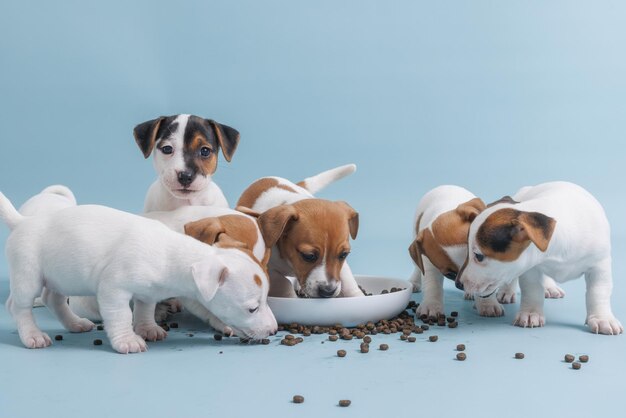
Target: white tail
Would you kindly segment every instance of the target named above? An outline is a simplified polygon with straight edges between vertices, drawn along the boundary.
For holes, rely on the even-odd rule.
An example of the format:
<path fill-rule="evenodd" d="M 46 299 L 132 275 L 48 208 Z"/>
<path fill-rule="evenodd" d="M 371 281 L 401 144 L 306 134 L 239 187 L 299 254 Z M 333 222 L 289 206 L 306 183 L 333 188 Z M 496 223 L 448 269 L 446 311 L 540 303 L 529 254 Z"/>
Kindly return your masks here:
<path fill-rule="evenodd" d="M 0 217 L 7 225 L 11 230 L 24 218 L 16 209 L 6 196 L 0 192 Z"/>
<path fill-rule="evenodd" d="M 313 194 L 315 194 L 330 184 L 347 176 L 355 172 L 356 168 L 356 164 L 348 164 L 328 170 L 311 177 L 309 177 L 298 183 L 298 185 L 306 189 Z"/>
<path fill-rule="evenodd" d="M 77 205 L 76 199 L 72 191 L 67 187 L 63 185 L 51 185 L 53 186 L 46 187 L 41 193 L 55 194 L 64 197 L 70 201 L 73 205 Z"/>

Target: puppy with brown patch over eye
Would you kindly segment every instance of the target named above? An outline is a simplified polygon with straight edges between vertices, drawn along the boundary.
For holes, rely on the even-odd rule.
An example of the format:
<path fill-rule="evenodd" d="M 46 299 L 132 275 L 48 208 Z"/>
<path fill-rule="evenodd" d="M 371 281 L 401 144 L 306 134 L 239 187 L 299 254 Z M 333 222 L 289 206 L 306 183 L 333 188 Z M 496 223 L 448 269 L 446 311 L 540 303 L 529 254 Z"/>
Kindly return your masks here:
<path fill-rule="evenodd" d="M 521 305 L 514 324 L 523 327 L 538 327 L 544 325 L 542 277 L 548 276 L 559 282 L 564 282 L 584 275 L 586 283 L 587 324 L 591 332 L 612 335 L 623 333 L 623 327 L 613 314 L 610 305 L 612 282 L 610 227 L 602 206 L 591 194 L 579 186 L 566 182 L 553 182 L 522 188 L 513 198 L 517 203 L 500 203 L 486 209 L 476 217 L 470 228 L 468 240 L 468 254 L 457 279 L 467 290 L 486 297 L 518 277 L 521 290 Z"/>
<path fill-rule="evenodd" d="M 144 212 L 167 211 L 183 206 L 211 206 L 228 207 L 228 204 L 220 188 L 211 179 L 217 168 L 218 152 L 221 149 L 225 159 L 230 162 L 239 142 L 239 132 L 229 126 L 193 115 L 182 114 L 173 116 L 163 116 L 137 125 L 134 129 L 134 137 L 145 158 L 152 156 L 158 178 L 149 189 L 145 201 Z"/>
<path fill-rule="evenodd" d="M 471 222 L 487 207 L 481 199 L 462 187 L 448 185 L 438 187 L 428 192 L 421 200 L 417 208 L 415 226 L 415 237 L 409 248 L 409 253 L 417 266 L 410 280 L 413 284 L 414 291 L 423 290 L 424 296 L 417 311 L 418 315 L 427 315 L 433 317 L 443 313 L 443 276 L 454 281 L 467 254 L 467 238 Z M 518 282 L 514 280 L 488 298 L 475 298 L 471 292 L 465 292 L 465 299 L 475 299 L 476 309 L 481 316 L 501 316 L 505 311 L 499 303 L 514 303 Z M 546 289 L 560 289 L 549 279 L 545 283 Z M 508 196 L 499 201 L 511 201 Z"/>
<path fill-rule="evenodd" d="M 296 184 L 280 177 L 268 177 L 257 180 L 240 196 L 237 209 L 261 213 L 258 222 L 267 247 L 272 248 L 271 255 L 268 266 L 271 284 L 269 295 L 283 297 L 295 297 L 300 296 L 318 298 L 363 296 L 348 265 L 345 261 L 350 252 L 350 238 L 355 239 L 358 231 L 358 213 L 345 202 L 334 202 L 314 198 L 313 194 L 333 182 L 354 172 L 356 168 L 354 165 L 346 165 L 316 175 Z M 294 283 L 289 279 L 295 277 Z"/>

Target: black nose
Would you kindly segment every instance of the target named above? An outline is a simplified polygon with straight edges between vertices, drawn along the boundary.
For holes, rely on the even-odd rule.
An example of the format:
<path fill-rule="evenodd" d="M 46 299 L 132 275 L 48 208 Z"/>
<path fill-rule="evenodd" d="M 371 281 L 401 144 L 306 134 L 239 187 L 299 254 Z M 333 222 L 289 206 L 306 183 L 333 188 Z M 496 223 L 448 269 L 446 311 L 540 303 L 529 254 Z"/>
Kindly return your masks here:
<path fill-rule="evenodd" d="M 192 173 L 185 171 L 183 171 L 178 173 L 178 180 L 181 185 L 185 186 L 189 186 L 193 181 L 194 177 Z"/>
<path fill-rule="evenodd" d="M 336 291 L 337 287 L 333 285 L 320 285 L 318 289 L 318 293 L 320 297 L 324 298 L 328 298 L 333 297 Z"/>

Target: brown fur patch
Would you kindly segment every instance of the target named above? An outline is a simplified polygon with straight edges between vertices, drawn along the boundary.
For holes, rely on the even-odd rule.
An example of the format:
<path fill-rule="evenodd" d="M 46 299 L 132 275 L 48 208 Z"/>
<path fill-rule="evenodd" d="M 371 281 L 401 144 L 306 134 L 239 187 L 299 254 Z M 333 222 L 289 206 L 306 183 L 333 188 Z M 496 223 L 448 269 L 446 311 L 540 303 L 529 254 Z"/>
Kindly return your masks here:
<path fill-rule="evenodd" d="M 248 250 L 253 251 L 259 237 L 256 222 L 246 217 L 238 215 L 225 215 L 218 218 L 223 226 L 225 234 L 237 241 L 243 243 Z"/>
<path fill-rule="evenodd" d="M 260 196 L 262 194 L 266 191 L 273 187 L 277 186 L 279 184 L 278 180 L 271 178 L 263 178 L 258 180 L 253 183 L 243 192 L 238 201 L 236 206 L 242 206 L 248 208 L 252 208 Z"/>
<path fill-rule="evenodd" d="M 452 210 L 439 215 L 431 225 L 432 233 L 434 240 L 441 246 L 451 246 L 467 244 L 470 222 L 463 219 L 456 210 Z"/>
<path fill-rule="evenodd" d="M 260 287 L 262 287 L 262 280 L 259 276 L 255 274 L 254 276 L 254 280 L 256 284 Z"/>
<path fill-rule="evenodd" d="M 290 192 L 297 193 L 296 190 L 291 187 L 287 185 L 282 184 L 278 184 L 276 187 Z"/>
<path fill-rule="evenodd" d="M 422 232 L 422 239 L 420 244 L 421 250 L 426 257 L 430 260 L 432 264 L 444 274 L 451 272 L 458 273 L 458 267 L 451 259 L 434 236 L 430 229 L 424 229 Z"/>

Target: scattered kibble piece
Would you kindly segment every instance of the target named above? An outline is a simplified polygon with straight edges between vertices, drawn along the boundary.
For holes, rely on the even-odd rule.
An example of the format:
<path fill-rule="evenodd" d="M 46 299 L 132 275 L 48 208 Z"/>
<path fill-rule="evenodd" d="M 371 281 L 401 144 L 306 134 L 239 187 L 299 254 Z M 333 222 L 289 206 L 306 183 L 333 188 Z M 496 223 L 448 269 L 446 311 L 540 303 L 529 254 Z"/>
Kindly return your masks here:
<path fill-rule="evenodd" d="M 179 326 L 177 322 L 173 322 L 169 324 L 170 328 L 178 328 Z"/>
<path fill-rule="evenodd" d="M 102 325 L 97 325 L 96 329 L 100 331 L 104 330 L 104 326 Z"/>
<path fill-rule="evenodd" d="M 261 342 L 263 345 L 268 345 L 270 344 L 270 340 L 266 338 L 267 339 L 262 339 Z"/>
<path fill-rule="evenodd" d="M 379 349 L 383 351 L 384 351 L 388 350 L 389 346 L 386 344 L 380 344 Z"/>
<path fill-rule="evenodd" d="M 518 352 L 519 353 L 515 353 L 515 358 L 518 359 L 524 359 L 525 356 L 524 353 Z"/>
<path fill-rule="evenodd" d="M 294 395 L 293 398 L 293 403 L 300 404 L 304 402 L 304 397 L 300 395 Z"/>
<path fill-rule="evenodd" d="M 349 400 L 340 400 L 339 402 L 339 406 L 343 407 L 347 407 L 351 405 L 351 401 Z"/>
<path fill-rule="evenodd" d="M 365 343 L 363 343 L 360 345 L 360 349 L 361 353 L 368 353 L 369 351 L 369 344 Z"/>
<path fill-rule="evenodd" d="M 217 341 L 221 341 L 223 338 L 224 337 L 220 334 L 214 334 L 214 339 Z"/>
<path fill-rule="evenodd" d="M 465 353 L 463 352 L 459 352 L 461 353 L 457 353 L 456 358 L 457 360 L 462 361 L 466 360 L 467 357 Z"/>
<path fill-rule="evenodd" d="M 432 342 L 436 342 L 438 340 L 438 336 L 437 335 L 433 335 L 429 337 L 429 341 Z"/>
<path fill-rule="evenodd" d="M 459 351 L 464 351 L 466 348 L 467 347 L 463 344 L 459 344 L 456 346 L 456 350 Z"/>
<path fill-rule="evenodd" d="M 57 341 L 59 341 L 63 340 L 63 336 L 61 335 L 57 335 L 53 338 Z"/>
<path fill-rule="evenodd" d="M 448 323 L 448 327 L 451 328 L 456 328 L 458 326 L 458 322 L 454 321 L 455 322 Z"/>
<path fill-rule="evenodd" d="M 346 356 L 347 352 L 344 350 L 338 350 L 337 352 L 337 356 L 342 358 Z"/>
<path fill-rule="evenodd" d="M 581 363 L 577 362 L 573 362 L 572 365 L 572 369 L 573 369 L 577 370 L 581 368 Z"/>
<path fill-rule="evenodd" d="M 564 361 L 568 363 L 572 363 L 575 359 L 575 357 L 574 356 L 570 354 L 566 354 L 564 357 Z"/>
<path fill-rule="evenodd" d="M 450 315 L 453 317 L 458 317 L 458 315 L 459 315 L 457 311 L 452 311 Z"/>
<path fill-rule="evenodd" d="M 579 356 L 579 361 L 582 363 L 587 363 L 589 360 L 589 356 L 587 355 L 583 355 Z"/>
<path fill-rule="evenodd" d="M 407 341 L 412 343 L 416 342 L 416 337 L 410 336 L 412 337 L 408 337 L 407 340 Z"/>
<path fill-rule="evenodd" d="M 372 340 L 370 336 L 365 336 L 363 339 L 364 342 L 368 344 L 371 343 Z"/>
<path fill-rule="evenodd" d="M 102 343 L 103 343 L 101 339 L 95 339 L 93 342 L 93 344 L 97 346 L 102 345 Z"/>
<path fill-rule="evenodd" d="M 330 335 L 329 338 L 330 341 L 336 341 L 338 340 L 338 336 L 336 335 Z"/>

